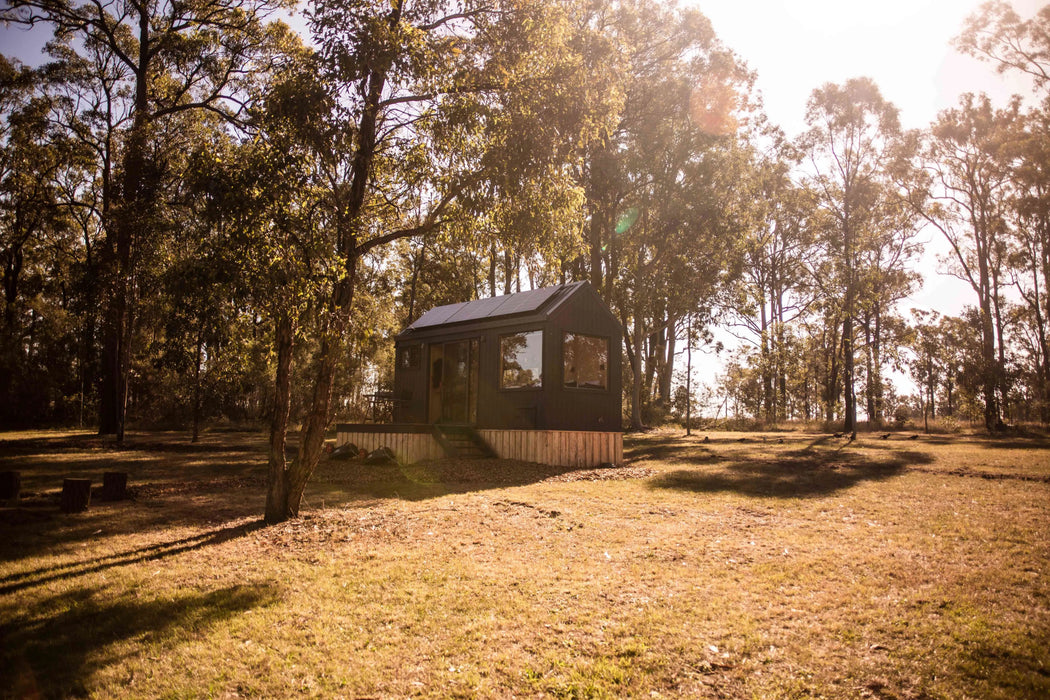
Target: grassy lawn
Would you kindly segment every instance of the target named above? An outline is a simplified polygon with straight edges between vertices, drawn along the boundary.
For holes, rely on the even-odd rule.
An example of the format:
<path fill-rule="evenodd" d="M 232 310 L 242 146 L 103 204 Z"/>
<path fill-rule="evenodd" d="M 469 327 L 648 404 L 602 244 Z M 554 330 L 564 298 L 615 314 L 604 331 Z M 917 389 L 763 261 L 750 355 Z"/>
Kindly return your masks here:
<path fill-rule="evenodd" d="M 279 526 L 263 528 L 265 435 L 215 431 L 193 446 L 181 434 L 136 434 L 122 450 L 83 433 L 0 433 L 0 468 L 22 471 L 23 504 L 0 509 L 0 689 L 4 696 L 183 697 L 394 697 L 1043 698 L 1050 696 L 1050 442 L 1034 438 L 862 436 L 858 443 L 807 433 L 683 435 L 662 432 L 626 440 L 627 464 L 612 470 L 575 471 L 507 461 L 442 461 L 402 468 L 327 461 L 309 488 L 305 517 Z M 56 507 L 62 476 L 100 476 L 111 469 L 128 470 L 136 498 L 120 503 L 96 502 L 84 514 L 65 516 Z"/>

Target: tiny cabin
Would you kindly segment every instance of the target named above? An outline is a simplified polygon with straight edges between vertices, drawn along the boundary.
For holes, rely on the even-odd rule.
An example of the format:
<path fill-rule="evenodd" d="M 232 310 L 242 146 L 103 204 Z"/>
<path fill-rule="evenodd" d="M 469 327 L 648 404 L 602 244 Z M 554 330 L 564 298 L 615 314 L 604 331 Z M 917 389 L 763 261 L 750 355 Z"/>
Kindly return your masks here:
<path fill-rule="evenodd" d="M 409 461 L 457 452 L 446 443 L 470 436 L 492 455 L 567 466 L 591 466 L 622 461 L 621 325 L 586 281 L 431 308 L 395 338 L 395 370 L 392 396 L 394 425 L 339 426 L 340 440 L 370 448 L 369 442 L 379 444 L 382 432 L 434 436 L 437 445 L 428 444 L 426 449 L 403 449 L 399 458 Z M 412 441 L 390 436 L 388 441 L 406 443 Z"/>

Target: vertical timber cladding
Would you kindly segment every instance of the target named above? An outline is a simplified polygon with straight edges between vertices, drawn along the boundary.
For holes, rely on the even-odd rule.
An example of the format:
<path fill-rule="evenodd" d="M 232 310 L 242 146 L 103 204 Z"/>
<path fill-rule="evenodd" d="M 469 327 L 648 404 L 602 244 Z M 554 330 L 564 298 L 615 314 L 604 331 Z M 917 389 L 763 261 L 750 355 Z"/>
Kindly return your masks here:
<path fill-rule="evenodd" d="M 604 463 L 623 464 L 622 432 L 480 429 L 477 434 L 502 458 L 576 468 L 592 468 Z M 405 432 L 392 425 L 389 430 L 379 430 L 355 431 L 348 425 L 349 430 L 337 432 L 337 445 L 351 443 L 369 452 L 384 446 L 392 450 L 401 463 L 408 463 L 444 458 L 446 454 L 430 432 Z"/>
<path fill-rule="evenodd" d="M 392 429 L 387 432 L 367 431 L 369 432 L 343 431 L 337 432 L 337 445 L 341 446 L 350 442 L 369 452 L 384 446 L 390 449 L 401 463 L 406 464 L 426 460 L 439 459 L 445 456 L 443 449 L 430 432 L 403 432 Z"/>
<path fill-rule="evenodd" d="M 479 429 L 478 434 L 493 448 L 500 458 L 543 463 L 558 466 L 581 468 L 592 468 L 604 463 L 622 464 L 623 458 L 622 432 L 534 430 L 515 430 Z"/>

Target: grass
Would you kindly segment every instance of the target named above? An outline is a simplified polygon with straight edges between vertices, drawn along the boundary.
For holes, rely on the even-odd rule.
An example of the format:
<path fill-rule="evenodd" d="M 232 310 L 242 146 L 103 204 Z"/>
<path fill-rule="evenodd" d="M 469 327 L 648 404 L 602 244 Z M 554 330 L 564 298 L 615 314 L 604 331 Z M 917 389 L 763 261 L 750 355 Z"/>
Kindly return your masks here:
<path fill-rule="evenodd" d="M 1050 694 L 1050 445 L 1039 438 L 862 436 L 857 443 L 806 433 L 684 435 L 666 432 L 628 438 L 623 468 L 579 471 L 498 460 L 437 462 L 400 468 L 325 461 L 308 490 L 306 513 L 296 521 L 269 528 L 259 525 L 264 498 L 265 436 L 246 433 L 210 433 L 196 446 L 177 433 L 136 434 L 122 450 L 83 433 L 0 434 L 0 468 L 22 471 L 24 503 L 0 511 L 0 693 L 7 697 L 422 697 L 1043 698 Z M 83 515 L 63 516 L 57 510 L 56 491 L 64 475 L 92 475 L 118 468 L 129 472 L 135 500 L 93 504 Z"/>

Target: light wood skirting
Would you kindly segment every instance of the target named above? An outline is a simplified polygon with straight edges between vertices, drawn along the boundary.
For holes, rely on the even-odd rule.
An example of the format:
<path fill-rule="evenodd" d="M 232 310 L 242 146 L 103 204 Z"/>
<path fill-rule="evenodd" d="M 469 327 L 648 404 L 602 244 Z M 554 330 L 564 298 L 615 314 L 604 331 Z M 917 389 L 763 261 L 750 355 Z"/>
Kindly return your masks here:
<path fill-rule="evenodd" d="M 534 462 L 558 466 L 581 468 L 592 468 L 604 463 L 623 464 L 623 445 L 622 432 L 479 429 L 478 433 L 500 458 Z M 408 463 L 445 457 L 444 451 L 432 434 L 425 432 L 399 432 L 393 425 L 389 431 L 380 431 L 371 426 L 367 433 L 349 430 L 337 432 L 337 445 L 352 443 L 369 452 L 383 446 L 392 450 L 400 462 Z"/>

